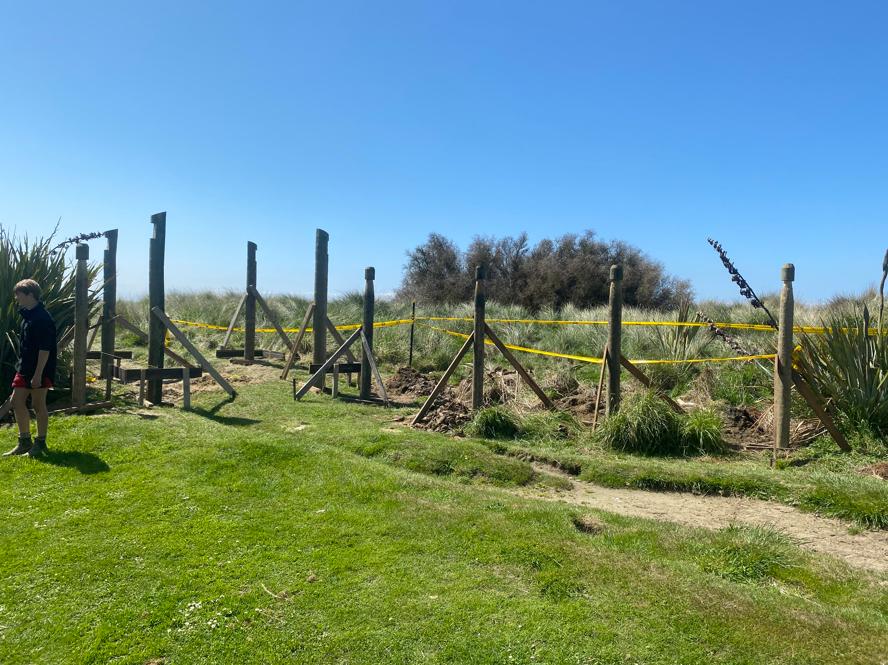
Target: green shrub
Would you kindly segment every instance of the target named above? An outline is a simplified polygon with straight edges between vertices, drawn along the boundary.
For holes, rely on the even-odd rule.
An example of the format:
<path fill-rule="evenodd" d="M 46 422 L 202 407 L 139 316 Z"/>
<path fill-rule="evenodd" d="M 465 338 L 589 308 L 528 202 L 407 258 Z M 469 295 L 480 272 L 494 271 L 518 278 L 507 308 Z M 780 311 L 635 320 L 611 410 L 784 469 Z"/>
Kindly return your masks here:
<path fill-rule="evenodd" d="M 682 419 L 660 398 L 652 390 L 631 397 L 625 400 L 619 412 L 605 419 L 595 438 L 604 445 L 617 451 L 650 455 L 680 455 L 685 453 Z"/>
<path fill-rule="evenodd" d="M 756 583 L 774 579 L 778 580 L 785 579 L 798 564 L 792 550 L 792 543 L 780 533 L 768 528 L 751 526 L 737 526 L 733 525 L 719 531 L 712 542 L 701 545 L 698 560 L 704 570 L 735 582 L 744 583 Z"/>
<path fill-rule="evenodd" d="M 720 453 L 726 449 L 721 435 L 721 421 L 715 412 L 708 410 L 699 410 L 689 415 L 682 415 L 675 412 L 653 390 L 628 398 L 618 413 L 605 419 L 604 423 L 594 436 L 597 441 L 614 450 L 647 455 L 678 455 Z"/>
<path fill-rule="evenodd" d="M 828 329 L 823 335 L 803 335 L 800 352 L 794 357 L 800 372 L 824 398 L 829 400 L 849 430 L 864 428 L 880 436 L 888 436 L 888 339 L 868 335 L 869 316 L 865 307 L 862 316 L 833 316 L 823 325 Z"/>
<path fill-rule="evenodd" d="M 496 406 L 479 410 L 465 428 L 466 433 L 472 436 L 495 439 L 513 439 L 519 434 L 520 428 L 517 418 L 508 410 L 502 407 Z"/>
<path fill-rule="evenodd" d="M 521 424 L 521 437 L 540 441 L 553 442 L 566 441 L 579 435 L 582 429 L 577 420 L 569 413 L 558 411 L 542 411 L 540 412 L 532 412 L 523 418 Z"/>
<path fill-rule="evenodd" d="M 685 443 L 689 449 L 699 454 L 719 454 L 726 451 L 726 446 L 722 437 L 722 422 L 720 416 L 711 409 L 699 409 L 692 412 L 683 418 L 683 432 Z"/>

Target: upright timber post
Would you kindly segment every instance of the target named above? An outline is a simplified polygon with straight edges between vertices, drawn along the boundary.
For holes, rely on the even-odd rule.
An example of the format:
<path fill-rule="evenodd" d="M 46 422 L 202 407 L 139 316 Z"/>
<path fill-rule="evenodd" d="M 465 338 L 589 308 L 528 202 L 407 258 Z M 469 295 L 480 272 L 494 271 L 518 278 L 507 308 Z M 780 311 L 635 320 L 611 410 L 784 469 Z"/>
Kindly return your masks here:
<path fill-rule="evenodd" d="M 72 399 L 72 406 L 83 406 L 86 401 L 86 360 L 88 325 L 88 269 L 89 247 L 85 244 L 77 244 L 76 249 L 75 300 Z"/>
<path fill-rule="evenodd" d="M 166 212 L 162 212 L 152 215 L 151 220 L 154 228 L 150 244 L 149 269 L 149 306 L 151 310 L 156 307 L 165 312 L 164 262 L 165 246 Z M 164 342 L 166 329 L 161 321 L 155 316 L 149 316 L 148 364 L 152 368 L 164 368 Z M 161 404 L 163 383 L 159 378 L 148 379 L 147 394 L 147 400 L 156 405 Z"/>
<path fill-rule="evenodd" d="M 257 277 L 256 251 L 258 246 L 252 242 L 247 242 L 247 263 L 246 294 L 244 310 L 245 314 L 245 329 L 244 358 L 246 362 L 251 363 L 255 360 L 256 299 L 253 294 L 256 287 Z"/>
<path fill-rule="evenodd" d="M 329 234 L 321 229 L 317 229 L 316 236 L 314 296 L 313 329 L 313 363 L 318 365 L 326 362 L 327 308 L 328 274 L 328 250 Z M 317 387 L 323 388 L 326 376 L 322 374 Z"/>
<path fill-rule="evenodd" d="M 371 351 L 373 346 L 373 331 L 375 300 L 374 286 L 375 272 L 375 267 L 366 267 L 365 272 L 365 287 L 363 303 L 363 318 L 362 329 L 368 345 Z M 360 381 L 360 398 L 366 400 L 370 399 L 370 395 L 372 383 L 372 373 L 369 354 L 366 349 L 362 355 Z"/>
<path fill-rule="evenodd" d="M 409 335 L 409 346 L 408 367 L 412 367 L 414 343 L 414 333 L 416 318 L 416 302 L 415 299 L 412 303 L 411 320 Z"/>
<path fill-rule="evenodd" d="M 118 230 L 114 229 L 105 232 L 107 246 L 104 252 L 103 297 L 102 329 L 101 334 L 101 347 L 102 357 L 100 363 L 100 378 L 107 378 L 111 376 L 115 346 L 116 326 L 115 322 L 116 312 L 116 261 Z"/>
<path fill-rule="evenodd" d="M 474 321 L 473 364 L 472 387 L 472 407 L 474 411 L 481 407 L 483 399 L 484 375 L 485 331 L 485 299 L 484 282 L 486 273 L 484 265 L 478 265 L 475 272 Z"/>
<path fill-rule="evenodd" d="M 795 275 L 793 264 L 785 264 L 781 271 L 781 279 L 783 283 L 780 300 L 780 319 L 779 323 L 777 356 L 775 360 L 774 385 L 774 418 L 775 448 L 780 449 L 788 448 L 790 440 L 790 416 L 791 388 L 793 384 L 792 371 L 794 300 L 792 283 Z"/>
<path fill-rule="evenodd" d="M 608 323 L 607 370 L 608 374 L 607 389 L 606 414 L 610 415 L 619 411 L 620 403 L 621 344 L 622 290 L 623 269 L 622 265 L 611 265 L 610 272 L 609 306 Z"/>

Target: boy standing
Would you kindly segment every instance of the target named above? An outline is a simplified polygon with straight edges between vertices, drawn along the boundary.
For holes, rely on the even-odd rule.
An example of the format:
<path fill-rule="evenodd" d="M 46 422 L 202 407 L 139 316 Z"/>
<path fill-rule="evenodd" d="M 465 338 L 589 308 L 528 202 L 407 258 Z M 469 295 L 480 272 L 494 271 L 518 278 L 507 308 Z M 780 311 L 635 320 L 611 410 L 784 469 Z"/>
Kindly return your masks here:
<path fill-rule="evenodd" d="M 32 458 L 47 453 L 46 439 L 48 424 L 48 415 L 46 401 L 48 388 L 52 388 L 56 370 L 57 354 L 56 328 L 53 319 L 40 300 L 41 290 L 39 284 L 32 279 L 26 279 L 17 283 L 14 290 L 14 296 L 23 319 L 20 331 L 20 358 L 16 366 L 16 373 L 12 384 L 14 412 L 19 431 L 18 446 L 3 455 L 8 456 L 29 454 Z M 32 443 L 30 431 L 30 415 L 26 405 L 30 395 L 37 422 L 37 436 Z"/>

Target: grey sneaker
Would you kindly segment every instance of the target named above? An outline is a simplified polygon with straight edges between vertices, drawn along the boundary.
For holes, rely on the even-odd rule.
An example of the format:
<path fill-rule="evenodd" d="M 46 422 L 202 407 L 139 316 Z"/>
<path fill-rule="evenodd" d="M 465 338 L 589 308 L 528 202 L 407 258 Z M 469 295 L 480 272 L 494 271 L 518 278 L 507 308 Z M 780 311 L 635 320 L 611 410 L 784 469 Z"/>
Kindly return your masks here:
<path fill-rule="evenodd" d="M 11 456 L 18 456 L 26 454 L 32 449 L 32 441 L 30 436 L 26 437 L 20 436 L 16 447 L 3 454 L 4 457 Z"/>
<path fill-rule="evenodd" d="M 32 458 L 45 455 L 47 452 L 47 448 L 45 438 L 38 438 L 40 437 L 34 439 L 33 447 L 28 451 L 28 455 Z"/>

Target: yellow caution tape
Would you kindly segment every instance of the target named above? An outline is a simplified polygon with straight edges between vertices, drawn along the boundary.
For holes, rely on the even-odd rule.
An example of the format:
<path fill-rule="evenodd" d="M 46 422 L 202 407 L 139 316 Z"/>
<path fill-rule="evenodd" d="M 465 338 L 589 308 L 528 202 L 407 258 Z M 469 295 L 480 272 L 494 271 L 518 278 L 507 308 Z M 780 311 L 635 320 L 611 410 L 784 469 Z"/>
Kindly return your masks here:
<path fill-rule="evenodd" d="M 761 354 L 756 355 L 715 358 L 700 358 L 679 360 L 669 359 L 652 359 L 630 360 L 634 365 L 667 364 L 705 363 L 712 362 L 747 361 L 761 359 L 774 359 L 776 354 Z M 600 357 L 593 357 L 547 351 L 508 344 L 504 345 L 509 349 L 544 356 L 574 360 L 587 363 L 600 364 L 604 361 Z M 419 325 L 463 339 L 468 339 L 470 335 L 433 326 L 427 324 L 419 323 Z M 489 339 L 485 339 L 485 344 L 493 344 Z"/>

